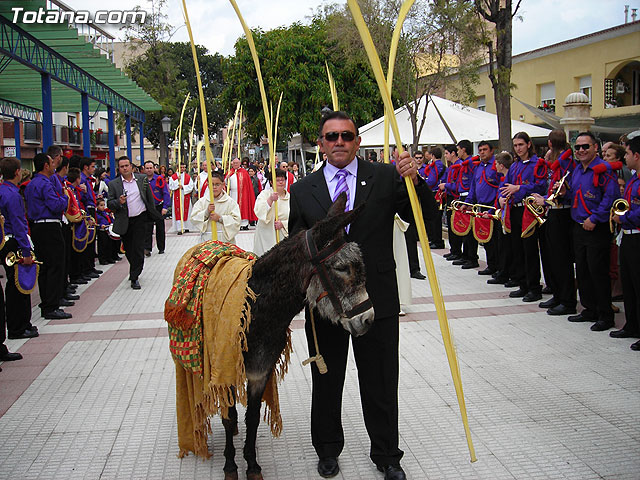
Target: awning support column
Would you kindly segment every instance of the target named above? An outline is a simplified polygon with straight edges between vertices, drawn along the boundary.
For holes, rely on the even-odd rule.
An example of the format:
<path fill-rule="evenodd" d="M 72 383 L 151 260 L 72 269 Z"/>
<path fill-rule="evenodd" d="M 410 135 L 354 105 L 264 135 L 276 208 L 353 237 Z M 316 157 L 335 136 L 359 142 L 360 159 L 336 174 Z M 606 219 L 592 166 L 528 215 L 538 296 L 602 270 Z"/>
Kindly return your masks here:
<path fill-rule="evenodd" d="M 109 157 L 110 178 L 114 179 L 117 173 L 116 171 L 115 152 L 115 133 L 114 114 L 112 105 L 107 107 L 108 117 L 108 135 Z"/>
<path fill-rule="evenodd" d="M 46 73 L 42 73 L 41 76 L 42 104 L 42 137 L 43 151 L 46 151 L 53 143 L 52 95 L 51 82 L 51 75 Z"/>
<path fill-rule="evenodd" d="M 81 93 L 82 123 L 82 136 L 83 154 L 86 158 L 91 156 L 90 122 L 89 113 L 89 101 L 87 93 Z"/>

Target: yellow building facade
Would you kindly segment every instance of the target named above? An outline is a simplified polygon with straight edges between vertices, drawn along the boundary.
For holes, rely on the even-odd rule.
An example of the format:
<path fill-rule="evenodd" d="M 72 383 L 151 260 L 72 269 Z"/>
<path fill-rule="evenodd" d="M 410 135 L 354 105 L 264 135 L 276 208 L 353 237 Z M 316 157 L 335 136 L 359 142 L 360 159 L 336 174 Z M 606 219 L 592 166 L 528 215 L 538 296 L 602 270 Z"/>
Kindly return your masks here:
<path fill-rule="evenodd" d="M 565 99 L 571 92 L 583 92 L 590 98 L 592 106 L 591 115 L 601 125 L 640 127 L 640 21 L 636 21 L 514 56 L 512 68 L 512 118 L 534 124 L 542 124 L 541 120 L 517 100 L 563 117 L 563 104 Z M 493 90 L 488 75 L 488 64 L 480 68 L 480 83 L 474 87 L 476 94 L 476 104 L 472 106 L 492 113 L 496 112 Z"/>

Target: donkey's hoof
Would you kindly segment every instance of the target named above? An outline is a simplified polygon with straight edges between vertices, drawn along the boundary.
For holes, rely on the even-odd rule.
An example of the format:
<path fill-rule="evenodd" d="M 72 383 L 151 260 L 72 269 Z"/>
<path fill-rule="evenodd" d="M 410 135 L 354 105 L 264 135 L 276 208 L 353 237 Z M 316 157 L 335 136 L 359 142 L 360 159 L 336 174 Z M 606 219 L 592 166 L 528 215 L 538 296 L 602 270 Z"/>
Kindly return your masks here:
<path fill-rule="evenodd" d="M 224 480 L 238 480 L 238 475 L 237 471 L 233 471 L 235 472 L 225 472 L 225 475 Z"/>
<path fill-rule="evenodd" d="M 261 472 L 255 472 L 251 473 L 247 472 L 247 480 L 263 480 L 263 476 L 262 476 Z"/>

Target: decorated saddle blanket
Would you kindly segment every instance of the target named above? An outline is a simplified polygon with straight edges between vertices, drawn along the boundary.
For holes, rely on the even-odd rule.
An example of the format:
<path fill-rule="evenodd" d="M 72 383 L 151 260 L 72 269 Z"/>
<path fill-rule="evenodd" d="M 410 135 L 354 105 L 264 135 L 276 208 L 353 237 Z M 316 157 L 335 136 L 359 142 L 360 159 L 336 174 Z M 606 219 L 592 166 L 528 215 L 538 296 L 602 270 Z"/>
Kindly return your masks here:
<path fill-rule="evenodd" d="M 165 305 L 165 319 L 168 325 L 170 350 L 176 367 L 176 401 L 180 457 L 192 452 L 204 458 L 210 457 L 207 447 L 208 432 L 211 432 L 209 417 L 216 414 L 228 418 L 228 408 L 234 405 L 236 400 L 246 405 L 246 376 L 243 353 L 247 350 L 247 334 L 251 321 L 250 303 L 257 298 L 248 285 L 256 256 L 231 244 L 214 241 L 207 241 L 188 250 L 180 260 L 174 273 L 174 283 Z M 267 406 L 265 417 L 270 424 L 272 434 L 279 435 L 282 427 L 276 382 L 286 373 L 291 347 L 290 336 L 279 362 L 275 366 L 262 398 Z"/>

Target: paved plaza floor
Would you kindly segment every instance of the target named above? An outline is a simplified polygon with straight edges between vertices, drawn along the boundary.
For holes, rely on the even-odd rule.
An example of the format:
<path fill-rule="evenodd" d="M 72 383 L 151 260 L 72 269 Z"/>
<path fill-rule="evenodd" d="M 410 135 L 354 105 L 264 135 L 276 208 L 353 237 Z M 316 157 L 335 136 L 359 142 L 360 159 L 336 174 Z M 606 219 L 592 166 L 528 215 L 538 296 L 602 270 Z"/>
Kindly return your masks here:
<path fill-rule="evenodd" d="M 400 445 L 405 453 L 402 464 L 410 480 L 513 479 L 639 480 L 640 476 L 640 355 L 628 349 L 633 340 L 612 340 L 606 332 L 591 332 L 587 323 L 571 324 L 563 317 L 550 317 L 536 305 L 509 298 L 507 288 L 489 285 L 475 270 L 461 270 L 442 259 L 443 249 L 433 253 L 457 349 L 472 434 L 478 460 L 471 463 L 428 282 L 412 279 L 413 301 L 400 323 Z M 174 366 L 169 353 L 163 306 L 170 290 L 173 268 L 184 251 L 199 241 L 199 234 L 168 235 L 166 254 L 147 257 L 139 291 L 130 289 L 126 260 L 105 268 L 101 278 L 79 289 L 81 300 L 68 310 L 74 318 L 64 321 L 46 321 L 35 307 L 32 316 L 42 335 L 35 339 L 6 342 L 11 350 L 23 353 L 24 360 L 1 364 L 0 381 L 0 479 L 222 479 L 224 433 L 220 419 L 213 419 L 209 449 L 214 455 L 207 462 L 193 456 L 177 459 Z M 284 434 L 273 439 L 265 422 L 258 430 L 257 451 L 265 479 L 319 480 L 309 430 L 310 370 L 300 364 L 307 356 L 301 318 L 293 321 L 294 352 L 286 378 L 280 388 Z M 339 459 L 341 470 L 338 479 L 383 479 L 368 457 L 369 444 L 361 413 L 355 365 L 350 359 L 342 409 L 347 446 Z M 246 467 L 240 453 L 245 428 L 242 423 L 236 441 L 241 478 Z M 253 232 L 241 232 L 238 245 L 251 250 Z M 624 322 L 622 313 L 615 316 L 618 327 Z"/>

